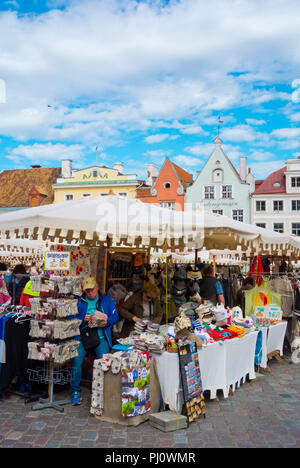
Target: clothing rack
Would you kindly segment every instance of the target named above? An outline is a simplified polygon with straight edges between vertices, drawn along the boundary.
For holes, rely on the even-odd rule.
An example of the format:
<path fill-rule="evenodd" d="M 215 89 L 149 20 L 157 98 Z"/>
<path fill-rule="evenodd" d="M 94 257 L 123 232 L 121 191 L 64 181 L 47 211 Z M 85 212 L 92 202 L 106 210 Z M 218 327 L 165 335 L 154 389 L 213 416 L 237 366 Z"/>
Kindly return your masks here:
<path fill-rule="evenodd" d="M 9 314 L 13 314 L 11 318 L 16 318 L 15 323 L 20 323 L 31 319 L 31 315 L 28 313 L 30 309 L 24 306 L 5 305 L 7 306 L 0 306 L 0 309 L 5 309 L 0 311 L 0 318 L 4 317 L 4 316 Z M 33 396 L 30 382 L 29 384 L 27 393 L 24 386 L 24 392 L 15 390 L 12 387 L 12 382 L 8 386 L 8 391 L 10 395 L 14 395 L 18 396 L 23 399 L 25 404 L 35 402 L 39 400 L 41 396 L 45 397 L 45 394 Z M 18 377 L 22 385 L 24 385 L 24 381 L 23 377 L 19 376 Z M 29 318 L 24 319 L 24 314 L 29 315 Z M 3 392 L 5 391 L 1 391 L 0 396 L 2 397 Z M 0 364 L 0 373 L 1 371 L 1 362 Z M 22 319 L 24 320 L 18 320 Z"/>

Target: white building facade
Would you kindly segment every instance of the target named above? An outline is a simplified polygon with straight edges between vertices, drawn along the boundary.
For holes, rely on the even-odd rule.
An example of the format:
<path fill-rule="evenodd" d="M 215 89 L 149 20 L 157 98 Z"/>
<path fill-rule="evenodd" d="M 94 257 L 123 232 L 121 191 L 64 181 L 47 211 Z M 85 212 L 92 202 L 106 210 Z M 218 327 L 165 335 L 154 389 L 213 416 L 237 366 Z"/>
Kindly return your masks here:
<path fill-rule="evenodd" d="M 247 166 L 246 157 L 241 157 L 239 172 L 238 171 L 225 153 L 222 147 L 222 140 L 218 137 L 214 138 L 215 148 L 202 169 L 198 174 L 197 178 L 193 184 L 187 188 L 185 202 L 192 205 L 199 204 L 207 211 L 227 216 L 238 221 L 250 223 L 251 214 L 250 211 L 250 195 L 255 189 L 255 180 L 249 169 L 247 174 Z"/>
<path fill-rule="evenodd" d="M 286 166 L 279 170 L 272 173 L 263 181 L 257 181 L 255 190 L 251 197 L 251 221 L 258 226 L 278 232 L 300 236 L 300 157 L 297 159 L 290 159 L 286 161 Z"/>

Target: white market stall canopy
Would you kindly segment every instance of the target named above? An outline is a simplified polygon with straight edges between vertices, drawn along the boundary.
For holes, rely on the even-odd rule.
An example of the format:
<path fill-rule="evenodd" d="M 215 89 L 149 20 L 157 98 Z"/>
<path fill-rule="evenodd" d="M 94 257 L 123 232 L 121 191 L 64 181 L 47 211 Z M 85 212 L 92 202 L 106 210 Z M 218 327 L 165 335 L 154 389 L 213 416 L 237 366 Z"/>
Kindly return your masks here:
<path fill-rule="evenodd" d="M 13 252 L 23 254 L 21 253 L 28 254 L 38 254 L 43 252 L 44 248 L 43 244 L 40 242 L 27 239 L 16 238 L 12 238 L 8 239 L 0 238 L 0 253 L 8 252 L 8 254 Z"/>
<path fill-rule="evenodd" d="M 226 249 L 235 250 L 239 244 L 243 250 L 249 249 L 263 253 L 300 256 L 300 243 L 298 239 L 234 220 L 227 217 L 201 211 L 186 211 L 182 212 L 165 209 L 133 199 L 128 199 L 116 196 L 106 196 L 37 207 L 8 213 L 0 217 L 0 229 L 2 238 L 21 237 L 42 241 L 47 240 L 58 242 L 77 240 L 81 243 L 92 245 L 100 245 L 108 242 L 124 246 L 169 248 L 172 250 L 199 249 L 205 246 L 207 250 L 212 249 Z"/>

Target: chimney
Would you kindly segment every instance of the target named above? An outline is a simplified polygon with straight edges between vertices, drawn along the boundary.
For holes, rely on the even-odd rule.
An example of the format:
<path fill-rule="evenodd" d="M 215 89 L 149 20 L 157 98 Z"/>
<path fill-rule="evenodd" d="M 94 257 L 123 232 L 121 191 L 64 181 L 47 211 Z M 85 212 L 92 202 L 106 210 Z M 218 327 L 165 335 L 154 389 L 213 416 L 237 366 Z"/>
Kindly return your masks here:
<path fill-rule="evenodd" d="M 123 174 L 123 163 L 115 163 L 114 162 L 113 167 L 118 173 Z"/>
<path fill-rule="evenodd" d="M 61 176 L 64 178 L 67 178 L 72 177 L 72 160 L 68 159 L 64 159 L 66 160 L 62 160 L 62 172 Z"/>
<path fill-rule="evenodd" d="M 148 164 L 146 165 L 147 169 L 147 174 L 146 185 L 152 187 L 156 181 L 159 174 L 159 170 L 156 165 L 152 164 Z"/>
<path fill-rule="evenodd" d="M 255 190 L 255 179 L 252 173 L 251 174 L 251 170 L 249 167 L 248 172 L 246 179 L 246 182 L 249 184 L 250 188 L 250 193 L 253 193 Z"/>
<path fill-rule="evenodd" d="M 246 163 L 247 158 L 245 157 L 240 157 L 240 176 L 243 182 L 244 180 L 245 182 L 247 175 L 247 161 Z"/>

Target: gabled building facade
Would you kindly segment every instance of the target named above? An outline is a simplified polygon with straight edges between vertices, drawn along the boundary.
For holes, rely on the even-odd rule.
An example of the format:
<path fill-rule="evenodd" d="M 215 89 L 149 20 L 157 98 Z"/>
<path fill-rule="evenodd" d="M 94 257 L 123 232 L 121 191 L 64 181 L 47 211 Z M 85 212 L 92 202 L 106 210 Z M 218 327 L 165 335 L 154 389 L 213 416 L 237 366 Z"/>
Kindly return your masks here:
<path fill-rule="evenodd" d="M 222 145 L 222 140 L 218 137 L 214 139 L 215 147 L 213 151 L 201 171 L 198 172 L 198 176 L 192 186 L 188 187 L 185 199 L 187 203 L 200 206 L 206 211 L 227 216 L 235 220 L 249 223 L 251 219 L 250 210 L 250 194 L 254 189 L 255 183 L 254 178 L 249 169 L 247 174 L 246 157 L 240 157 L 240 171 L 239 173 L 223 150 Z"/>
<path fill-rule="evenodd" d="M 256 184 L 255 190 L 252 194 L 251 201 L 252 223 L 264 228 L 278 232 L 300 236 L 300 157 L 297 159 L 290 159 L 286 161 L 286 166 L 272 173 L 264 180 Z"/>
<path fill-rule="evenodd" d="M 141 187 L 137 190 L 137 198 L 146 203 L 152 203 L 165 208 L 180 211 L 184 211 L 184 204 L 185 194 L 188 187 L 193 184 L 193 178 L 189 173 L 174 163 L 168 158 L 166 158 L 160 171 L 153 165 L 148 165 L 148 176 L 147 180 L 149 185 Z"/>

